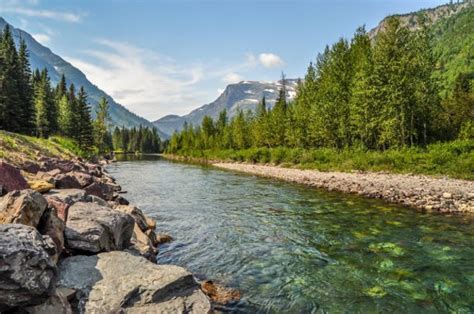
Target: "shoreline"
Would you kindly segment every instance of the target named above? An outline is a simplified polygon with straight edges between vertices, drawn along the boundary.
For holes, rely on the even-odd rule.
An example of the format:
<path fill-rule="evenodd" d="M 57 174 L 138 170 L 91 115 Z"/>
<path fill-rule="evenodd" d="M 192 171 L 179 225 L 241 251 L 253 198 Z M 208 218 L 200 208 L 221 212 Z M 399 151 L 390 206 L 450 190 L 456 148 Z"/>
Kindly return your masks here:
<path fill-rule="evenodd" d="M 323 172 L 315 170 L 306 170 L 270 165 L 231 162 L 219 160 L 210 160 L 202 158 L 185 157 L 181 156 L 162 154 L 162 157 L 171 160 L 211 165 L 217 168 L 265 177 L 327 190 L 350 194 L 357 194 L 364 197 L 381 199 L 387 202 L 413 208 L 419 210 L 428 212 L 474 214 L 474 182 L 465 180 L 449 178 L 440 178 L 426 175 L 400 174 L 380 172 Z"/>

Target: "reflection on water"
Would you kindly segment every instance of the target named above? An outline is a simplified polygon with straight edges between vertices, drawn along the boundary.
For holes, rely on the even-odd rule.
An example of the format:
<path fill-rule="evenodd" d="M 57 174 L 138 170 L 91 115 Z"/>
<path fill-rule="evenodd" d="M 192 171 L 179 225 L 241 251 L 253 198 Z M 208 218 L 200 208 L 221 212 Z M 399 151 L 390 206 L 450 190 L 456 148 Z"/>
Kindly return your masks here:
<path fill-rule="evenodd" d="M 165 161 L 156 156 L 133 158 L 111 165 L 108 169 L 129 193 L 126 197 L 158 221 L 158 229 L 173 236 L 177 240 L 160 248 L 158 259 L 159 264 L 171 263 L 183 266 L 199 276 L 210 278 L 243 291 L 244 299 L 230 309 L 235 311 L 288 312 L 305 313 L 322 311 L 337 312 L 474 312 L 474 226 L 470 218 L 459 216 L 430 215 L 368 199 L 316 190 L 310 188 L 199 166 Z"/>

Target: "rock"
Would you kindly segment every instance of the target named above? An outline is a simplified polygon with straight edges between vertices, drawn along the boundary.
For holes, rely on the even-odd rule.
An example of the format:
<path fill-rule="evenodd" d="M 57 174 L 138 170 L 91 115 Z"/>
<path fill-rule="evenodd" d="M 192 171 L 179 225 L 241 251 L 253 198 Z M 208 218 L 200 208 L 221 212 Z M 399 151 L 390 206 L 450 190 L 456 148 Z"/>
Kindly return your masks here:
<path fill-rule="evenodd" d="M 65 236 L 66 240 L 66 247 L 76 251 L 82 251 L 96 253 L 104 251 L 119 250 L 129 247 L 131 237 L 133 232 L 134 220 L 130 215 L 93 203 L 78 202 L 70 207 L 66 224 Z"/>
<path fill-rule="evenodd" d="M 84 313 L 118 313 L 122 312 L 139 313 L 209 313 L 211 309 L 210 302 L 199 288 L 191 273 L 180 267 L 171 265 L 156 265 L 143 258 L 126 252 L 115 251 L 91 256 L 74 256 L 62 260 L 59 265 L 60 270 L 57 285 L 61 288 L 75 289 L 78 307 L 77 311 Z"/>
<path fill-rule="evenodd" d="M 114 209 L 119 211 L 130 215 L 134 218 L 135 222 L 142 231 L 146 231 L 148 228 L 145 215 L 143 213 L 140 209 L 134 206 L 124 205 L 119 205 L 115 207 L 114 208 Z"/>
<path fill-rule="evenodd" d="M 56 267 L 48 253 L 50 248 L 43 238 L 35 228 L 29 226 L 18 224 L 4 224 L 0 226 L 0 297 L 0 311 L 5 311 L 13 308 L 39 304 L 45 301 L 53 291 L 54 279 L 56 272 Z"/>
<path fill-rule="evenodd" d="M 29 173 L 36 174 L 40 169 L 40 165 L 37 163 L 31 161 L 27 161 L 21 166 L 22 170 L 23 170 Z"/>
<path fill-rule="evenodd" d="M 73 176 L 69 174 L 67 174 L 61 173 L 54 177 L 54 178 L 56 182 L 56 187 L 59 189 L 78 189 L 82 187 L 78 180 Z"/>
<path fill-rule="evenodd" d="M 146 258 L 151 261 L 156 262 L 156 254 L 158 253 L 149 237 L 135 224 L 131 241 L 132 248 L 128 247 L 133 251 L 136 251 L 140 255 Z"/>
<path fill-rule="evenodd" d="M 0 184 L 5 192 L 10 192 L 14 190 L 20 190 L 28 188 L 27 182 L 21 174 L 20 170 L 16 168 L 11 165 L 4 162 L 4 161 L 0 160 Z"/>
<path fill-rule="evenodd" d="M 56 190 L 52 190 L 48 193 L 44 195 L 46 196 L 44 197 L 53 196 L 65 203 L 71 205 L 77 202 L 85 202 L 89 200 L 89 198 L 85 191 L 81 189 L 54 189 Z"/>
<path fill-rule="evenodd" d="M 85 188 L 86 193 L 90 195 L 94 195 L 108 201 L 113 199 L 113 192 L 112 188 L 108 185 L 104 183 L 101 183 L 95 182 Z"/>
<path fill-rule="evenodd" d="M 156 247 L 157 246 L 161 243 L 158 242 L 157 236 L 154 230 L 150 229 L 148 229 L 145 233 L 148 237 L 153 245 L 154 246 Z"/>
<path fill-rule="evenodd" d="M 87 170 L 87 172 L 93 176 L 98 177 L 99 177 L 102 175 L 102 171 L 100 166 L 92 163 L 86 163 L 85 166 Z"/>
<path fill-rule="evenodd" d="M 88 195 L 88 202 L 97 203 L 99 205 L 108 207 L 112 208 L 108 202 L 102 199 L 101 198 L 94 195 Z"/>
<path fill-rule="evenodd" d="M 39 305 L 29 307 L 25 308 L 25 311 L 30 314 L 73 314 L 71 307 L 66 294 L 65 296 L 62 291 L 64 291 L 67 289 L 57 289 L 52 296 L 48 298 L 45 302 Z"/>
<path fill-rule="evenodd" d="M 43 157 L 39 159 L 41 160 L 40 169 L 43 171 L 47 172 L 56 169 L 60 170 L 61 173 L 65 173 L 73 171 L 80 171 L 85 169 L 80 165 L 74 162 L 75 161 L 53 158 Z"/>
<path fill-rule="evenodd" d="M 67 220 L 68 210 L 70 206 L 70 205 L 64 202 L 59 198 L 56 196 L 52 195 L 48 195 L 45 197 L 48 203 L 48 207 L 53 208 L 54 208 L 59 219 L 60 219 L 65 222 Z"/>
<path fill-rule="evenodd" d="M 452 194 L 450 193 L 445 192 L 445 193 L 442 194 L 443 198 L 449 199 L 452 198 Z"/>
<path fill-rule="evenodd" d="M 120 195 L 117 195 L 114 200 L 114 202 L 120 205 L 128 205 L 130 204 L 128 200 Z"/>
<path fill-rule="evenodd" d="M 47 206 L 47 201 L 41 194 L 33 190 L 29 190 L 14 191 L 7 194 L 0 201 L 0 223 L 14 223 L 28 225 L 33 227 L 37 226 L 43 213 Z"/>
<path fill-rule="evenodd" d="M 241 295 L 239 291 L 235 289 L 227 288 L 216 284 L 212 281 L 209 280 L 202 283 L 201 286 L 202 291 L 214 302 L 216 303 L 225 305 L 226 304 L 239 301 L 241 299 Z"/>
<path fill-rule="evenodd" d="M 81 188 L 85 187 L 89 185 L 94 181 L 92 176 L 89 174 L 83 172 L 73 171 L 66 174 L 72 177 L 79 183 Z"/>
<path fill-rule="evenodd" d="M 55 208 L 47 208 L 42 217 L 38 226 L 38 230 L 42 235 L 46 235 L 50 236 L 53 241 L 56 248 L 56 254 L 52 258 L 56 263 L 58 260 L 60 255 L 64 248 L 64 238 L 65 222 L 58 217 Z"/>
<path fill-rule="evenodd" d="M 156 235 L 156 241 L 157 245 L 158 245 L 170 242 L 174 240 L 171 236 L 163 233 L 159 233 L 161 234 Z"/>
<path fill-rule="evenodd" d="M 27 182 L 30 189 L 32 189 L 40 193 L 46 193 L 55 188 L 55 185 L 52 184 L 45 180 L 28 180 Z"/>
<path fill-rule="evenodd" d="M 156 221 L 153 219 L 149 217 L 146 217 L 146 221 L 147 223 L 148 229 L 154 230 L 156 227 Z"/>

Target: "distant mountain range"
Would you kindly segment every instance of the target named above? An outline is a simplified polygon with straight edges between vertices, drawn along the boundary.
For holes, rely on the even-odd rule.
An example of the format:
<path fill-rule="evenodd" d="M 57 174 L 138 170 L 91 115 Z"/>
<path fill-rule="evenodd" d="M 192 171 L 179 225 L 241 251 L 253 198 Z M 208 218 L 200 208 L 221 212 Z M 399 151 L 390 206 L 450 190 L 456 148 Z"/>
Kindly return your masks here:
<path fill-rule="evenodd" d="M 131 112 L 117 102 L 98 87 L 90 82 L 85 75 L 78 69 L 54 53 L 48 48 L 39 43 L 28 33 L 20 29 L 14 27 L 10 24 L 16 44 L 18 44 L 20 37 L 24 39 L 28 47 L 30 58 L 29 58 L 32 69 L 47 69 L 54 85 L 58 82 L 62 74 L 65 74 L 68 84 L 72 83 L 78 88 L 83 85 L 88 94 L 92 114 L 95 115 L 95 109 L 99 101 L 102 96 L 106 97 L 110 106 L 110 114 L 113 125 L 120 126 L 131 127 L 141 125 L 151 127 L 155 126 L 147 120 Z M 7 23 L 4 19 L 0 17 L 0 29 L 3 30 Z M 160 136 L 164 137 L 163 132 Z"/>
<path fill-rule="evenodd" d="M 281 81 L 275 82 L 243 81 L 238 83 L 228 85 L 222 94 L 214 101 L 208 104 L 202 106 L 183 116 L 172 115 L 168 115 L 153 122 L 159 129 L 169 135 L 173 134 L 175 130 L 181 130 L 185 121 L 186 122 L 195 126 L 200 124 L 204 116 L 208 115 L 215 119 L 222 110 L 227 109 L 229 117 L 233 117 L 239 110 L 254 110 L 264 95 L 266 99 L 267 106 L 272 107 L 277 99 L 279 90 L 281 86 Z M 296 95 L 297 80 L 293 79 L 286 79 L 287 91 L 287 97 L 292 100 Z"/>

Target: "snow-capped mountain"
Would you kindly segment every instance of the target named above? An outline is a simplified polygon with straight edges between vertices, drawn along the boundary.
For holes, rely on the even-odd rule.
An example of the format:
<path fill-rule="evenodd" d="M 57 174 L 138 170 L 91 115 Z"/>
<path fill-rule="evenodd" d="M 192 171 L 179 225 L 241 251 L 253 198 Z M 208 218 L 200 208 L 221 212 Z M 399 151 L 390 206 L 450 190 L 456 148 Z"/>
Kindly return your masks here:
<path fill-rule="evenodd" d="M 238 83 L 228 85 L 222 94 L 213 102 L 202 106 L 183 116 L 169 115 L 159 119 L 153 123 L 162 131 L 170 135 L 177 130 L 181 130 L 185 121 L 195 126 L 200 124 L 204 116 L 210 116 L 214 119 L 218 117 L 219 113 L 225 109 L 227 110 L 229 117 L 233 116 L 240 110 L 255 110 L 256 106 L 261 100 L 264 95 L 268 108 L 273 106 L 278 96 L 279 90 L 281 86 L 281 81 L 273 82 L 249 81 L 243 81 Z M 286 79 L 287 97 L 292 100 L 296 95 L 297 80 L 293 79 Z"/>

